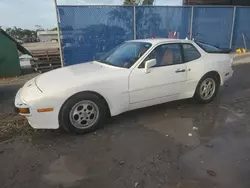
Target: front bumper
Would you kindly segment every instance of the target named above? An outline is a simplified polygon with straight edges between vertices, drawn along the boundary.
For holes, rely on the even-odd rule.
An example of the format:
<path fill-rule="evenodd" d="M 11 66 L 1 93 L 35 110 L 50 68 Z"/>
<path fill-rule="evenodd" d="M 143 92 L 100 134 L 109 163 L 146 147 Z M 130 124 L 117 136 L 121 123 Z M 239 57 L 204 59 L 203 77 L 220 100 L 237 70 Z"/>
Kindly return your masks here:
<path fill-rule="evenodd" d="M 39 113 L 37 110 L 38 108 L 43 107 L 44 101 L 41 99 L 37 100 L 37 102 L 32 101 L 32 105 L 30 105 L 23 101 L 21 95 L 23 87 L 17 93 L 15 99 L 15 107 L 16 111 L 21 115 L 26 117 L 28 121 L 32 128 L 37 129 L 58 129 L 59 127 L 58 115 L 59 113 L 57 109 L 56 109 L 52 112 Z M 19 113 L 20 112 L 19 108 L 28 108 L 30 113 Z"/>
<path fill-rule="evenodd" d="M 14 108 L 15 112 L 22 114 L 21 115 L 29 116 L 28 115 L 30 114 L 24 114 L 20 113 L 20 110 L 18 109 L 25 108 L 29 108 L 29 106 L 22 101 L 20 96 L 21 90 L 23 88 L 19 89 L 16 95 L 15 100 L 15 110 Z"/>

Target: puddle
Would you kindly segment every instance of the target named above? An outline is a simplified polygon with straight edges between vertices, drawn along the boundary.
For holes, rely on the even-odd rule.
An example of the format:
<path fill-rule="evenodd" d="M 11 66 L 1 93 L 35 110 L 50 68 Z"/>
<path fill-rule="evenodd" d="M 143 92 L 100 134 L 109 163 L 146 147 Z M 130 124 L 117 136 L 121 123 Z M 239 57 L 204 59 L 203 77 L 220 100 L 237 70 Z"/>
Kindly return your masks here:
<path fill-rule="evenodd" d="M 44 180 L 50 184 L 55 185 L 59 185 L 67 187 L 74 186 L 78 184 L 81 180 L 86 179 L 86 171 L 87 169 L 83 164 L 79 163 L 74 159 L 72 159 L 66 156 L 61 156 L 61 157 L 51 164 L 49 168 L 49 173 L 43 176 Z"/>
<path fill-rule="evenodd" d="M 241 118 L 244 118 L 242 117 L 246 116 L 246 114 L 241 112 L 237 112 L 236 114 L 235 112 L 235 115 Z"/>
<path fill-rule="evenodd" d="M 177 110 L 168 110 L 168 113 L 164 112 L 160 113 L 156 111 L 152 111 L 149 113 L 138 116 L 138 123 L 151 130 L 157 131 L 164 136 L 174 138 L 176 142 L 186 146 L 190 146 L 195 147 L 203 143 L 208 141 L 213 138 L 216 133 L 223 133 L 228 134 L 235 127 L 230 125 L 238 125 L 237 121 L 238 122 L 242 120 L 245 116 L 245 114 L 239 111 L 235 111 L 229 108 L 222 106 L 216 107 L 214 106 L 210 107 L 208 106 L 204 108 L 200 108 L 200 110 L 192 110 L 184 109 L 176 111 Z M 185 115 L 184 117 L 179 114 Z"/>
<path fill-rule="evenodd" d="M 247 115 L 246 114 L 240 111 L 236 111 L 226 107 L 222 106 L 220 106 L 220 108 L 225 110 L 233 114 L 237 117 L 240 118 L 245 118 L 243 117 Z"/>
<path fill-rule="evenodd" d="M 232 123 L 236 121 L 236 119 L 231 117 L 227 117 L 225 121 L 227 124 L 230 123 Z"/>
<path fill-rule="evenodd" d="M 170 117 L 169 117 L 165 117 L 164 119 L 156 121 L 153 123 L 149 123 L 143 122 L 144 126 L 151 130 L 153 130 L 157 131 L 166 136 L 172 137 L 178 142 L 184 145 L 189 146 L 197 146 L 201 143 L 200 142 L 198 135 L 197 130 L 193 130 L 194 126 L 193 125 L 193 119 L 191 118 Z"/>
<path fill-rule="evenodd" d="M 248 178 L 250 165 L 248 157 L 250 153 L 249 146 L 250 140 L 248 136 L 237 137 L 239 138 L 221 137 L 217 137 L 210 141 L 210 144 L 214 147 L 207 147 L 202 145 L 194 149 L 187 152 L 180 157 L 180 162 L 182 166 L 187 169 L 186 176 L 191 179 L 198 179 L 209 180 L 212 178 L 217 185 L 216 187 L 249 187 L 249 183 Z M 208 172 L 208 170 L 215 172 L 216 176 L 213 178 Z"/>

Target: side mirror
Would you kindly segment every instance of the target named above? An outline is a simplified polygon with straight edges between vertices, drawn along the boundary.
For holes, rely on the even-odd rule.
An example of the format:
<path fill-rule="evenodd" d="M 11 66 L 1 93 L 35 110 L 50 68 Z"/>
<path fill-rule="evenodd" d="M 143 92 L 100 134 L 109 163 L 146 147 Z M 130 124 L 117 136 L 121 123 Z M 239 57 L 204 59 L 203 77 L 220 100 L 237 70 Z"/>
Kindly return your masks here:
<path fill-rule="evenodd" d="M 145 71 L 146 75 L 148 73 L 150 73 L 150 68 L 156 65 L 157 61 L 156 63 L 156 59 L 152 59 L 145 62 Z"/>

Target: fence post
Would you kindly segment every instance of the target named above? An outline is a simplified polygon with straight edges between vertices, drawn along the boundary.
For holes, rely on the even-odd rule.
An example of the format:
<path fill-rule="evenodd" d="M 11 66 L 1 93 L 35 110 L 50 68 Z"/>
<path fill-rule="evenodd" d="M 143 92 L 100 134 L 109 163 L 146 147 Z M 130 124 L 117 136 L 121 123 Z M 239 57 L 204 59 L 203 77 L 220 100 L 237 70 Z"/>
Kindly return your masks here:
<path fill-rule="evenodd" d="M 58 38 L 59 50 L 61 61 L 61 67 L 64 67 L 64 60 L 62 51 L 61 42 L 61 32 L 60 34 L 61 30 L 60 32 L 59 22 L 59 18 L 57 6 L 57 0 L 54 0 L 55 8 L 56 12 L 57 26 Z"/>
<path fill-rule="evenodd" d="M 230 48 L 232 48 L 233 39 L 234 33 L 235 21 L 236 11 L 236 7 L 234 7 L 233 15 L 232 26 L 231 33 L 230 44 Z"/>
<path fill-rule="evenodd" d="M 247 50 L 247 47 L 244 33 L 242 33 L 243 41 L 245 50 Z"/>
<path fill-rule="evenodd" d="M 193 19 L 194 11 L 194 7 L 192 6 L 191 16 L 190 29 L 190 40 L 192 40 L 193 28 Z"/>
<path fill-rule="evenodd" d="M 133 13 L 134 27 L 134 40 L 136 40 L 136 8 L 134 5 L 133 9 Z"/>

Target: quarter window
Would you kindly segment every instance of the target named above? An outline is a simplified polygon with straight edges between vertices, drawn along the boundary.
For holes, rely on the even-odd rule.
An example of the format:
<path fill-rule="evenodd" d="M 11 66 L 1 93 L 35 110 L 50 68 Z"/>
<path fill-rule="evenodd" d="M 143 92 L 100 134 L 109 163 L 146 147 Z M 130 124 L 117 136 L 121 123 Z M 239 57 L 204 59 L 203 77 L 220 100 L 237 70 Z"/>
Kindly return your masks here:
<path fill-rule="evenodd" d="M 201 56 L 198 50 L 191 44 L 183 44 L 184 60 L 185 62 L 189 62 L 200 58 Z"/>
<path fill-rule="evenodd" d="M 140 68 L 144 68 L 145 66 L 145 62 L 152 59 L 156 59 L 157 63 L 154 67 L 168 66 L 171 65 L 179 64 L 183 63 L 180 44 L 165 44 L 157 47 L 153 50 L 139 67 Z"/>

